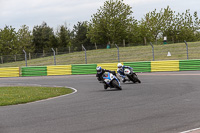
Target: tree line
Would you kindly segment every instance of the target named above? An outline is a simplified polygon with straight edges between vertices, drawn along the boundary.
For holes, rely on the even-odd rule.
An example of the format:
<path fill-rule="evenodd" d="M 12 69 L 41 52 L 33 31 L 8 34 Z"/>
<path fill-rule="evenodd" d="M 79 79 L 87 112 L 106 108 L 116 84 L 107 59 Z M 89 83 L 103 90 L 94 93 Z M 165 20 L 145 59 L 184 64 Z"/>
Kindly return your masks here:
<path fill-rule="evenodd" d="M 52 48 L 56 48 L 60 49 L 69 48 L 73 51 L 77 51 L 82 49 L 82 45 L 87 49 L 102 48 L 106 48 L 107 44 L 113 45 L 114 44 L 118 44 L 118 46 L 129 45 L 129 46 L 140 45 L 146 45 L 150 42 L 154 42 L 158 44 L 161 44 L 165 36 L 167 37 L 167 41 L 171 43 L 183 42 L 184 40 L 191 41 L 200 41 L 200 20 L 196 11 L 192 15 L 189 9 L 182 13 L 177 13 L 168 6 L 157 11 L 156 9 L 148 13 L 140 20 L 136 20 L 133 15 L 132 7 L 129 5 L 124 3 L 123 0 L 109 0 L 104 2 L 104 5 L 99 8 L 96 13 L 92 15 L 90 21 L 79 22 L 75 25 L 74 25 L 72 30 L 65 24 L 58 27 L 56 31 L 45 22 L 40 25 L 34 26 L 31 31 L 28 26 L 24 25 L 17 31 L 11 26 L 5 26 L 4 28 L 0 28 L 0 55 L 10 55 L 21 54 L 23 49 L 27 52 L 32 53 L 39 53 L 46 49 L 48 51 Z"/>

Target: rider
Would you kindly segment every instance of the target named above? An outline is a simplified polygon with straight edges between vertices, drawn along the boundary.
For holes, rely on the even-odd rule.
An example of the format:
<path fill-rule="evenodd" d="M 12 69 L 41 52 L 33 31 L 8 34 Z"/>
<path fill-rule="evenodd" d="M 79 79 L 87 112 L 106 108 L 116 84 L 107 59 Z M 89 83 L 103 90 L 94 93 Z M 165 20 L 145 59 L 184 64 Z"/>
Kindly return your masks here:
<path fill-rule="evenodd" d="M 122 76 L 122 82 L 125 82 L 126 81 L 124 71 L 125 67 L 126 68 L 130 69 L 132 72 L 133 68 L 131 67 L 122 65 L 121 63 L 118 63 L 117 68 L 118 66 L 117 72 L 120 76 L 121 78 Z"/>
<path fill-rule="evenodd" d="M 99 66 L 97 67 L 96 68 L 97 72 L 96 76 L 99 82 L 100 81 L 102 83 L 104 83 L 103 76 L 102 76 L 105 72 L 109 72 L 116 76 L 117 78 L 116 73 L 115 71 L 105 70 L 107 69 L 103 69 L 101 68 L 103 67 Z M 104 89 L 107 89 L 108 87 L 106 83 L 104 85 Z"/>

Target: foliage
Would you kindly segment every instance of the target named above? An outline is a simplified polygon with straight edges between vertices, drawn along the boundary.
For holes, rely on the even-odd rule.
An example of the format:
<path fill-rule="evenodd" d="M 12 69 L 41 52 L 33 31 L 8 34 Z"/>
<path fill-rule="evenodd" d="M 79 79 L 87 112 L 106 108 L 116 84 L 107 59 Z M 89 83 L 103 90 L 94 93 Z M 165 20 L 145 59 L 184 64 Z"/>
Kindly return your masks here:
<path fill-rule="evenodd" d="M 111 41 L 112 44 L 117 43 L 122 43 L 122 40 L 128 38 L 128 33 L 130 32 L 131 26 L 133 22 L 133 17 L 130 15 L 132 14 L 131 7 L 122 2 L 124 1 L 123 0 L 119 0 L 113 1 L 114 0 L 110 0 L 105 2 L 103 7 L 100 7 L 100 9 L 98 9 L 97 13 L 92 16 L 92 18 L 89 29 L 88 33 L 88 37 L 90 38 L 93 43 L 98 43 L 103 44 L 110 43 Z"/>
<path fill-rule="evenodd" d="M 53 28 L 50 28 L 47 24 L 46 22 L 43 22 L 40 26 L 36 25 L 38 26 L 34 26 L 33 31 L 33 44 L 35 48 L 35 52 L 40 52 L 46 49 L 52 48 L 48 46 L 52 46 L 53 45 L 50 40 L 50 38 L 53 38 L 54 36 Z"/>
<path fill-rule="evenodd" d="M 69 28 L 68 30 L 67 26 L 62 25 L 57 33 L 58 41 L 58 48 L 61 47 L 66 47 L 70 46 L 71 41 L 70 38 L 70 33 L 71 35 Z"/>
<path fill-rule="evenodd" d="M 16 50 L 18 47 L 19 43 L 17 38 L 17 34 L 15 30 L 16 29 L 11 26 L 7 26 L 2 30 L 0 30 L 0 54 L 3 55 L 3 54 L 6 55 L 10 54 L 12 55 L 17 54 L 18 51 Z"/>
<path fill-rule="evenodd" d="M 33 47 L 32 42 L 33 36 L 31 35 L 31 31 L 30 31 L 28 26 L 24 25 L 18 30 L 17 35 L 17 36 L 19 43 L 19 47 L 17 49 L 22 52 L 22 49 L 26 51 L 28 53 L 32 53 L 34 50 L 34 45 Z"/>
<path fill-rule="evenodd" d="M 78 24 L 73 26 L 75 27 L 74 28 L 72 32 L 73 34 L 73 46 L 75 50 L 80 50 L 82 49 L 82 45 L 85 47 L 87 47 L 87 49 L 91 49 L 92 44 L 91 43 L 89 38 L 87 38 L 88 24 L 88 22 L 86 21 L 84 22 L 78 22 Z"/>
<path fill-rule="evenodd" d="M 96 13 L 91 16 L 90 22 L 85 21 L 79 22 L 75 25 L 71 31 L 66 25 L 62 25 L 58 28 L 57 32 L 54 32 L 54 29 L 49 26 L 44 22 L 40 25 L 34 26 L 33 30 L 31 31 L 28 26 L 24 25 L 17 31 L 11 26 L 6 26 L 2 29 L 0 29 L 0 55 L 10 55 L 23 54 L 22 50 L 24 49 L 27 53 L 34 53 L 32 52 L 41 53 L 51 51 L 51 48 L 55 48 L 63 49 L 62 53 L 68 49 L 74 51 L 82 50 L 82 44 L 87 50 L 94 49 L 97 45 L 99 49 L 100 48 L 105 48 L 107 44 L 116 44 L 119 46 L 125 46 L 142 45 L 146 45 L 150 42 L 156 42 L 156 44 L 161 44 L 163 41 L 163 39 L 166 35 L 168 43 L 175 43 L 182 42 L 185 40 L 189 42 L 200 41 L 200 20 L 197 12 L 191 13 L 189 9 L 182 13 L 177 13 L 168 6 L 159 10 L 156 9 L 148 13 L 140 20 L 135 20 L 133 14 L 132 7 L 124 3 L 124 0 L 108 0 L 104 2 L 104 5 L 99 8 Z"/>
<path fill-rule="evenodd" d="M 142 19 L 140 23 L 142 27 L 145 27 L 145 29 L 142 33 L 142 34 L 144 37 L 148 37 L 148 41 L 156 41 L 159 39 L 163 39 L 164 36 L 167 36 L 168 40 L 169 41 L 174 43 L 179 42 L 183 42 L 184 40 L 191 41 L 197 41 L 199 38 L 199 28 L 200 20 L 198 19 L 197 12 L 195 12 L 193 16 L 190 14 L 190 10 L 186 10 L 186 12 L 181 14 L 180 13 L 176 14 L 168 5 L 166 9 L 161 9 L 160 12 L 156 12 L 156 9 L 153 11 L 146 14 L 144 19 Z M 192 20 L 195 19 L 195 21 Z"/>

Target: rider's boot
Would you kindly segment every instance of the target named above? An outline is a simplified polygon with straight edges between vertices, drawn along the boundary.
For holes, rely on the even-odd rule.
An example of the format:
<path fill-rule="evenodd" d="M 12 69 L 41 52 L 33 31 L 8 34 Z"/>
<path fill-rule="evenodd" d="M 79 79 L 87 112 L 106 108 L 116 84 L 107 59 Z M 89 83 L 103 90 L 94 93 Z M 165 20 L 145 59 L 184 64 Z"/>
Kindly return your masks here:
<path fill-rule="evenodd" d="M 122 82 L 125 83 L 126 81 L 126 79 L 124 78 L 122 78 Z"/>
<path fill-rule="evenodd" d="M 104 89 L 107 89 L 108 87 L 108 85 L 106 84 L 104 84 Z"/>

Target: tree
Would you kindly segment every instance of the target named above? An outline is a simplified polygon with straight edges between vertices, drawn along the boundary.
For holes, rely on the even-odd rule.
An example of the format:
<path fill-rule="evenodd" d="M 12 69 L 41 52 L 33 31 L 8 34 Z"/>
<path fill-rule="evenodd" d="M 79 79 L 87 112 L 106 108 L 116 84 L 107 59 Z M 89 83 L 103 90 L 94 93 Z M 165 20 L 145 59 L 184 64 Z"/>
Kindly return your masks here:
<path fill-rule="evenodd" d="M 167 7 L 169 8 L 165 9 L 165 17 L 163 23 L 165 25 L 163 28 L 163 35 L 168 36 L 168 41 L 172 41 L 174 43 L 181 41 L 182 42 L 185 40 L 190 41 L 194 41 L 199 39 L 195 36 L 198 35 L 199 25 L 200 20 L 198 19 L 197 12 L 196 13 L 195 11 L 193 16 L 190 14 L 190 10 L 186 10 L 186 12 L 184 13 L 179 13 L 175 15 L 175 11 L 169 10 L 171 8 Z M 195 22 L 194 20 L 195 18 Z"/>
<path fill-rule="evenodd" d="M 197 16 L 197 12 L 195 12 L 193 16 L 191 15 L 189 10 L 186 10 L 186 12 L 181 14 L 180 13 L 176 14 L 175 13 L 168 5 L 167 8 L 159 10 L 161 11 L 157 13 L 156 10 L 156 9 L 153 11 L 146 14 L 144 19 L 140 22 L 141 29 L 141 35 L 145 38 L 147 38 L 147 41 L 157 41 L 158 39 L 163 40 L 163 36 L 167 36 L 168 40 L 168 42 L 173 42 L 173 43 L 181 41 L 182 42 L 185 40 L 189 41 L 193 41 L 198 40 L 199 32 L 198 33 L 200 21 Z M 195 19 L 195 21 L 192 20 Z"/>
<path fill-rule="evenodd" d="M 146 30 L 144 30 L 143 34 L 146 39 L 147 37 L 148 41 L 157 41 L 157 39 L 159 35 L 161 32 L 162 27 L 163 25 L 162 26 L 163 17 L 162 8 L 161 10 L 158 14 L 156 11 L 156 8 L 155 10 L 146 14 L 144 19 L 141 20 L 141 24 L 144 28 L 145 27 Z"/>
<path fill-rule="evenodd" d="M 19 46 L 19 42 L 17 38 L 17 34 L 15 30 L 16 29 L 11 26 L 7 26 L 2 30 L 0 30 L 0 54 L 3 55 L 14 55 L 18 53 L 17 49 Z"/>
<path fill-rule="evenodd" d="M 122 43 L 123 39 L 126 39 L 128 36 L 130 29 L 131 26 L 134 19 L 133 18 L 131 15 L 132 14 L 131 7 L 122 2 L 124 1 L 122 0 L 111 0 L 104 2 L 104 6 L 99 8 L 97 12 L 97 13 L 92 16 L 92 18 L 89 29 L 88 33 L 88 37 L 90 38 L 93 43 L 105 44 L 109 42 L 113 43 L 111 44 L 118 43 Z"/>
<path fill-rule="evenodd" d="M 50 39 L 51 38 L 54 36 L 53 28 L 51 28 L 46 24 L 48 23 L 44 22 L 39 26 L 34 26 L 33 31 L 33 43 L 35 47 L 35 52 L 41 52 L 41 51 L 46 49 L 47 50 L 51 49 L 51 44 L 52 46 Z"/>
<path fill-rule="evenodd" d="M 198 15 L 196 11 L 195 10 L 193 17 L 194 15 L 194 20 L 195 18 L 194 23 L 194 28 L 195 34 L 194 32 L 195 36 L 195 41 L 199 41 L 200 39 L 200 31 L 199 33 L 200 27 L 200 18 L 199 20 Z"/>
<path fill-rule="evenodd" d="M 57 33 L 58 39 L 58 48 L 68 47 L 71 42 L 70 38 L 71 34 L 70 30 L 66 27 L 68 26 L 62 25 Z"/>
<path fill-rule="evenodd" d="M 138 28 L 139 26 L 139 34 L 142 41 L 141 40 L 142 44 L 146 45 L 148 41 L 149 42 L 152 41 L 153 35 L 152 36 L 151 32 L 149 28 L 146 27 L 148 27 L 146 22 L 143 22 L 143 18 L 139 25 Z"/>
<path fill-rule="evenodd" d="M 22 51 L 23 49 L 27 52 L 33 52 L 34 50 L 34 48 L 32 44 L 32 40 L 33 36 L 31 35 L 31 31 L 30 31 L 28 26 L 24 25 L 18 30 L 17 35 L 17 37 L 19 41 L 20 45 L 20 47 L 18 47 L 19 51 L 23 52 Z"/>
<path fill-rule="evenodd" d="M 195 32 L 198 32 L 199 29 L 197 25 L 195 25 L 196 22 L 198 24 L 198 18 L 194 13 L 194 15 L 193 17 L 190 13 L 190 10 L 186 10 L 186 12 L 184 13 L 182 13 L 181 17 L 180 26 L 179 39 L 182 41 L 186 40 L 189 41 L 195 41 Z M 194 21 L 193 20 L 194 16 L 196 21 L 194 24 Z"/>
<path fill-rule="evenodd" d="M 125 41 L 129 43 L 129 45 L 133 45 L 144 44 L 142 43 L 144 38 L 143 38 L 142 33 L 142 31 L 146 28 L 143 29 L 141 25 L 138 24 L 137 20 L 135 20 L 132 24 L 130 28 L 129 34 L 128 35 L 128 39 Z M 143 33 L 147 33 L 145 32 L 143 32 Z"/>
<path fill-rule="evenodd" d="M 86 49 L 92 49 L 92 45 L 89 38 L 87 38 L 88 24 L 87 24 L 88 22 L 86 21 L 84 22 L 78 22 L 77 25 L 74 25 L 72 33 L 73 33 L 73 46 L 76 50 L 80 50 L 82 49 L 82 45 L 84 45 L 85 48 L 86 46 Z"/>
<path fill-rule="evenodd" d="M 171 10 L 171 9 L 168 5 L 166 9 L 163 10 L 165 11 L 160 13 L 162 13 L 162 25 L 161 29 L 162 39 L 163 41 L 163 37 L 166 36 L 167 36 L 168 40 L 168 42 L 174 42 L 178 39 L 179 25 L 179 14 L 175 15 L 175 11 Z"/>

